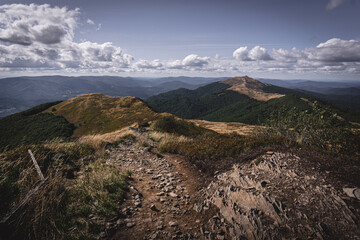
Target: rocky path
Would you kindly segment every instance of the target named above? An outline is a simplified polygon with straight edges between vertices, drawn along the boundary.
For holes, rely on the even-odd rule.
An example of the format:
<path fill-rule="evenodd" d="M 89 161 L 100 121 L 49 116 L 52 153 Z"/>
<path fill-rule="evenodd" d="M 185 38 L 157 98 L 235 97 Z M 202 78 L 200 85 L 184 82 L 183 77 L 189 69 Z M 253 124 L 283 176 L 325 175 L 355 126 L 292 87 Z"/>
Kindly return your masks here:
<path fill-rule="evenodd" d="M 360 239 L 360 227 L 359 223 L 360 211 L 359 207 L 360 199 L 356 195 L 357 188 L 346 188 L 346 183 L 335 182 L 329 178 L 330 172 L 321 172 L 313 167 L 302 167 L 303 161 L 298 156 L 288 153 L 270 152 L 247 163 L 235 164 L 232 170 L 221 174 L 204 190 L 204 194 L 208 196 L 208 201 L 220 208 L 221 215 L 229 221 L 234 228 L 236 236 L 242 236 L 248 239 Z"/>
<path fill-rule="evenodd" d="M 221 218 L 216 208 L 210 208 L 202 205 L 204 201 L 203 196 L 199 194 L 199 189 L 204 185 L 202 174 L 180 156 L 168 154 L 163 156 L 152 152 L 148 150 L 148 146 L 153 146 L 157 144 L 147 138 L 147 133 L 134 132 L 137 138 L 137 143 L 124 143 L 120 144 L 109 152 L 110 156 L 107 162 L 124 170 L 132 171 L 132 178 L 129 182 L 130 186 L 130 191 L 125 202 L 121 206 L 121 218 L 112 223 L 108 223 L 110 230 L 115 224 L 118 230 L 110 239 L 226 239 L 226 225 L 225 220 Z"/>
<path fill-rule="evenodd" d="M 208 183 L 200 171 L 180 156 L 168 154 L 162 155 L 156 153 L 156 143 L 147 138 L 147 132 L 134 131 L 137 141 L 121 143 L 109 151 L 108 163 L 132 172 L 132 178 L 129 182 L 130 186 L 125 202 L 121 204 L 120 217 L 109 222 L 102 239 L 268 239 L 360 239 L 360 191 L 357 187 L 331 178 L 332 172 L 322 172 L 315 167 L 304 167 L 304 161 L 292 153 L 269 152 L 250 161 L 234 164 L 232 170 L 218 174 Z"/>

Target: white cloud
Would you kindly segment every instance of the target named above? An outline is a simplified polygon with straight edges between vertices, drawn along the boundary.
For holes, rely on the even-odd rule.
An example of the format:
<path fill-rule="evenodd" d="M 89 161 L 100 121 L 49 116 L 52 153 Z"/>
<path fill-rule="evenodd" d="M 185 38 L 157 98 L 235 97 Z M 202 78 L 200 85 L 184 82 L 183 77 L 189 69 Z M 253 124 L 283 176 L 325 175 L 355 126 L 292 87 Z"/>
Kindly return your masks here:
<path fill-rule="evenodd" d="M 354 40 L 344 40 L 336 38 L 333 38 L 312 48 L 301 50 L 294 48 L 290 50 L 281 49 L 272 49 L 271 56 L 266 49 L 258 46 L 255 47 L 249 51 L 246 47 L 240 47 L 233 52 L 233 56 L 236 60 L 240 60 L 239 64 L 242 68 L 257 69 L 263 71 L 281 71 L 309 71 L 332 72 L 353 72 L 357 67 L 360 71 L 360 41 Z M 273 60 L 271 61 L 264 61 L 266 60 Z"/>
<path fill-rule="evenodd" d="M 160 60 L 157 59 L 152 61 L 144 60 L 142 59 L 134 63 L 134 67 L 138 70 L 147 69 L 162 69 L 163 65 Z"/>
<path fill-rule="evenodd" d="M 255 46 L 254 48 L 249 51 L 248 55 L 250 59 L 255 60 L 260 60 L 265 61 L 272 60 L 272 59 L 267 52 L 268 51 L 264 48 L 259 46 Z"/>
<path fill-rule="evenodd" d="M 165 66 L 168 68 L 173 69 L 199 69 L 204 67 L 209 64 L 210 58 L 208 57 L 201 57 L 195 54 L 191 54 L 187 56 L 182 60 L 172 60 L 165 62 Z"/>
<path fill-rule="evenodd" d="M 339 6 L 345 2 L 345 0 L 330 0 L 327 5 L 326 8 L 327 10 L 331 10 Z"/>
<path fill-rule="evenodd" d="M 238 60 L 244 61 L 248 61 L 251 59 L 248 56 L 249 50 L 248 52 L 248 48 L 247 46 L 245 47 L 241 47 L 237 49 L 233 52 L 233 57 Z"/>
<path fill-rule="evenodd" d="M 47 4 L 41 5 L 32 4 L 28 5 L 20 4 L 13 4 L 9 5 L 4 5 L 0 6 L 0 40 L 9 44 L 18 44 L 26 46 L 36 43 L 53 44 L 59 43 L 66 40 L 71 41 L 73 38 L 74 30 L 76 26 L 76 18 L 79 13 L 79 9 L 69 10 L 65 8 L 51 7 Z"/>
<path fill-rule="evenodd" d="M 272 60 L 272 59 L 265 48 L 258 46 L 256 46 L 250 50 L 249 51 L 247 46 L 244 47 L 241 47 L 237 49 L 233 52 L 233 57 L 238 60 L 243 61 L 265 61 Z"/>
<path fill-rule="evenodd" d="M 87 41 L 80 43 L 73 42 L 74 32 L 77 25 L 77 18 L 80 13 L 79 9 L 69 10 L 66 8 L 52 7 L 48 4 L 40 5 L 32 4 L 28 5 L 20 4 L 0 5 L 0 52 L 2 53 L 0 59 L 0 68 L 11 67 L 21 70 L 21 68 L 40 68 L 63 69 L 67 70 L 74 69 L 108 69 L 112 71 L 121 71 L 122 68 L 128 68 L 134 57 L 124 53 L 122 49 L 109 42 L 100 44 Z M 87 24 L 95 24 L 92 20 L 88 19 Z"/>
<path fill-rule="evenodd" d="M 355 40 L 345 40 L 334 38 L 322 43 L 321 43 L 315 48 L 305 51 L 308 55 L 309 59 L 327 62 L 360 62 L 360 42 Z"/>
<path fill-rule="evenodd" d="M 336 38 L 330 39 L 313 47 L 304 49 L 269 49 L 259 46 L 251 48 L 242 45 L 234 51 L 232 56 L 221 56 L 210 57 L 191 54 L 182 59 L 160 60 L 146 60 L 142 59 L 135 61 L 133 57 L 125 52 L 119 47 L 110 42 L 100 43 L 85 41 L 79 43 L 74 41 L 74 34 L 80 13 L 79 9 L 70 10 L 66 8 L 52 7 L 46 4 L 42 5 L 30 4 L 31 5 L 14 4 L 0 6 L 0 71 L 25 71 L 40 72 L 45 71 L 77 73 L 99 73 L 103 74 L 125 72 L 161 73 L 168 74 L 224 74 L 228 75 L 266 73 L 288 73 L 292 74 L 307 73 L 356 74 L 360 73 L 360 40 L 345 40 Z M 87 23 L 93 25 L 93 21 L 88 18 Z"/>
<path fill-rule="evenodd" d="M 182 62 L 184 66 L 195 67 L 201 67 L 208 64 L 210 58 L 208 57 L 199 57 L 199 56 L 195 54 L 191 54 L 184 58 Z"/>
<path fill-rule="evenodd" d="M 102 24 L 98 24 L 98 28 L 97 26 L 96 31 L 97 31 L 101 30 L 102 26 Z"/>
<path fill-rule="evenodd" d="M 94 21 L 90 20 L 92 19 L 87 19 L 87 23 L 91 25 L 94 25 L 95 24 Z"/>

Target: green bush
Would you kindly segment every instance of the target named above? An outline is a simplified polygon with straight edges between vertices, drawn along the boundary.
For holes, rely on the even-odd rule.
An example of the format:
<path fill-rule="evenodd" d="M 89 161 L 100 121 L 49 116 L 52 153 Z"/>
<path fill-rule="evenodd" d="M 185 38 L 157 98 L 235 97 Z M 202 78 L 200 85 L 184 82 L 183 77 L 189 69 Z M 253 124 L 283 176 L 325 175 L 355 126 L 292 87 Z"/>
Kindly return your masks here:
<path fill-rule="evenodd" d="M 38 106 L 38 107 L 0 119 L 0 151 L 13 149 L 22 145 L 43 143 L 42 142 L 56 138 L 67 138 L 71 137 L 75 128 L 73 124 L 70 124 L 63 116 L 58 116 L 48 113 L 38 113 L 50 104 L 46 104 L 42 107 Z"/>
<path fill-rule="evenodd" d="M 177 119 L 171 116 L 166 116 L 155 121 L 152 125 L 152 129 L 156 131 L 161 132 L 171 133 L 179 135 L 188 136 L 188 137 L 214 133 L 213 131 L 209 130 L 199 127 L 192 123 L 188 121 L 181 119 Z"/>
<path fill-rule="evenodd" d="M 359 134 L 357 134 L 351 129 L 351 125 L 329 109 L 322 106 L 319 103 L 315 102 L 312 107 L 311 111 L 299 111 L 295 108 L 288 111 L 281 110 L 273 114 L 265 124 L 266 128 L 262 128 L 256 135 L 263 137 L 282 136 L 286 137 L 288 143 L 296 143 L 300 145 L 318 149 L 336 154 L 346 155 L 354 159 L 358 159 L 360 150 L 360 141 Z"/>

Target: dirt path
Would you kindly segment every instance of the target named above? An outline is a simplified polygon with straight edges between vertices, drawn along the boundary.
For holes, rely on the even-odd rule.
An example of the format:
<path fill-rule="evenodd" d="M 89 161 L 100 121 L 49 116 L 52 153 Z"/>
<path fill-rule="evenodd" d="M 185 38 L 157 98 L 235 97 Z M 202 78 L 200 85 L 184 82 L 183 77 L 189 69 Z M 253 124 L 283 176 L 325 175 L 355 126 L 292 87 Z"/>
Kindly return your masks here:
<path fill-rule="evenodd" d="M 204 205 L 203 195 L 199 191 L 205 184 L 201 173 L 197 170 L 188 162 L 184 160 L 181 156 L 169 154 L 163 156 L 154 153 L 147 150 L 146 146 L 155 146 L 156 144 L 147 138 L 147 133 L 134 132 L 137 138 L 137 143 L 124 143 L 119 145 L 110 151 L 109 163 L 117 166 L 123 170 L 128 170 L 132 172 L 132 180 L 129 181 L 130 187 L 130 191 L 127 195 L 126 201 L 122 204 L 121 215 L 122 217 L 114 223 L 109 223 L 110 228 L 112 224 L 116 224 L 118 231 L 109 239 L 206 239 L 210 238 L 217 239 L 225 239 L 225 224 L 224 219 L 221 219 L 216 208 L 210 208 Z M 138 147 L 140 141 L 142 146 Z"/>
<path fill-rule="evenodd" d="M 309 161 L 305 167 L 305 160 L 289 152 L 268 152 L 249 161 L 243 161 L 233 165 L 232 169 L 217 174 L 214 179 L 204 175 L 188 161 L 181 156 L 171 154 L 157 155 L 157 144 L 147 137 L 148 132 L 140 132 L 133 130 L 137 141 L 122 143 L 108 151 L 110 155 L 107 162 L 124 170 L 132 171 L 132 178 L 129 182 L 130 190 L 121 206 L 119 217 L 108 222 L 106 232 L 102 234 L 102 239 L 210 239 L 308 239 L 359 239 L 359 218 L 360 189 L 355 185 L 327 177 L 333 174 L 329 171 L 320 171 L 316 166 L 317 162 Z"/>

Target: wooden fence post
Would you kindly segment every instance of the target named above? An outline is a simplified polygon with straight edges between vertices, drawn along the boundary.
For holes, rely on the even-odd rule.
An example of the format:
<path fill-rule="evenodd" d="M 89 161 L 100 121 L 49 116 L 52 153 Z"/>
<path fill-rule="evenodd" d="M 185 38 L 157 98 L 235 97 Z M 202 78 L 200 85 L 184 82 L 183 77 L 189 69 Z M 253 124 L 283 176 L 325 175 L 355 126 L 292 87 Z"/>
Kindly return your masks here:
<path fill-rule="evenodd" d="M 45 178 L 44 177 L 38 164 L 31 150 L 29 148 L 28 151 L 35 166 L 36 170 L 42 181 L 44 181 Z"/>

